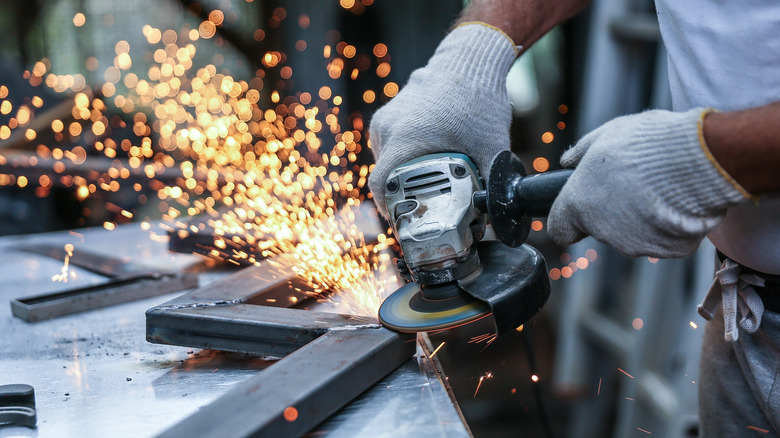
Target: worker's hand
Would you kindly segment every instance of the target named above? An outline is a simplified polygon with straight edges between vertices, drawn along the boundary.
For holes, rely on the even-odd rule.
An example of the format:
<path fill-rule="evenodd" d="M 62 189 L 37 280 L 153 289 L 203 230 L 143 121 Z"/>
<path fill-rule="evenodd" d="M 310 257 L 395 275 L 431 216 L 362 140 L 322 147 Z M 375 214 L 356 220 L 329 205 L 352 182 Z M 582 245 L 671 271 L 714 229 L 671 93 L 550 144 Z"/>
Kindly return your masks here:
<path fill-rule="evenodd" d="M 506 76 L 517 55 L 516 45 L 503 32 L 484 24 L 466 23 L 453 30 L 440 44 L 426 66 L 413 72 L 406 86 L 388 103 L 376 112 L 370 123 L 371 149 L 377 163 L 369 178 L 369 185 L 379 212 L 387 217 L 384 193 L 386 180 L 392 170 L 405 162 L 424 155 L 442 152 L 461 152 L 470 157 L 478 167 L 482 176 L 486 177 L 492 159 L 499 151 L 510 148 L 509 130 L 511 119 L 511 109 L 506 90 Z"/>
<path fill-rule="evenodd" d="M 614 119 L 585 136 L 560 159 L 564 167 L 577 167 L 552 206 L 548 221 L 548 233 L 555 242 L 562 245 L 572 244 L 588 235 L 608 244 L 626 256 L 648 256 L 661 258 L 680 257 L 693 253 L 707 233 L 720 222 L 728 207 L 747 200 L 750 195 L 722 169 L 709 152 L 702 136 L 702 119 L 708 110 L 698 108 L 682 113 L 656 110 Z"/>

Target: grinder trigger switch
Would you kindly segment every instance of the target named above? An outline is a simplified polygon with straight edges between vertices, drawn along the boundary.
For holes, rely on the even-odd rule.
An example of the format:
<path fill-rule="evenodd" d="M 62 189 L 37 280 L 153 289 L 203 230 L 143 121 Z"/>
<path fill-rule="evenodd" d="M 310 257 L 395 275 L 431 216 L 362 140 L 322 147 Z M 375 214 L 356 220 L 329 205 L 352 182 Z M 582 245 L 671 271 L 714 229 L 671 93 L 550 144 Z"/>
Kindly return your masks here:
<path fill-rule="evenodd" d="M 404 201 L 397 203 L 393 215 L 394 218 L 397 218 L 404 214 L 408 213 L 416 209 L 418 205 L 417 201 L 411 200 L 408 201 Z"/>

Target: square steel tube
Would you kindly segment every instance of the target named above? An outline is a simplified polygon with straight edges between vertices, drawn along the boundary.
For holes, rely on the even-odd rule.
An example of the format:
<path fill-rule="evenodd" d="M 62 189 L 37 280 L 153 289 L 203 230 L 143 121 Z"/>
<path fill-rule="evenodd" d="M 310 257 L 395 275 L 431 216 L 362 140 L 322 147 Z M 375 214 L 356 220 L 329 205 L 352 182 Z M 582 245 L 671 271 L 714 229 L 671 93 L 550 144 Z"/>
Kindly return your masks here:
<path fill-rule="evenodd" d="M 298 436 L 320 423 L 406 361 L 414 354 L 416 344 L 414 335 L 395 333 L 380 326 L 374 318 L 259 305 L 271 297 L 276 306 L 290 306 L 293 302 L 281 298 L 290 294 L 289 282 L 294 279 L 294 274 L 277 271 L 266 266 L 247 268 L 147 311 L 147 340 L 156 343 L 251 353 L 267 356 L 286 357 L 247 381 L 237 385 L 226 394 L 163 433 L 163 437 L 222 436 L 248 437 L 253 436 Z"/>
<path fill-rule="evenodd" d="M 153 308 L 147 311 L 147 340 L 154 343 L 178 345 L 192 347 L 257 354 L 266 356 L 283 357 L 313 341 L 332 329 L 357 328 L 364 332 L 367 328 L 379 328 L 376 322 L 368 318 L 339 314 L 245 304 L 226 304 L 207 307 Z"/>
<path fill-rule="evenodd" d="M 233 387 L 229 392 L 160 435 L 165 438 L 184 437 L 297 437 L 314 427 L 410 358 L 415 350 L 414 337 L 393 332 L 380 327 L 335 328 L 246 381 Z"/>

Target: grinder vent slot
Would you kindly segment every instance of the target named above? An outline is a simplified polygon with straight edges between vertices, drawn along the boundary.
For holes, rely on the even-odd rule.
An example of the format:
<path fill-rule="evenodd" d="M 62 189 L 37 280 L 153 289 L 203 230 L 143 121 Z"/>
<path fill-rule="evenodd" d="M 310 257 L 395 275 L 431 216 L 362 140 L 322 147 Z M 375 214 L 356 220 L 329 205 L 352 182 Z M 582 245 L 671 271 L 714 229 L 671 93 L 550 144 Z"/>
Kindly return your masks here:
<path fill-rule="evenodd" d="M 406 199 L 413 199 L 418 196 L 428 194 L 433 192 L 438 193 L 447 193 L 451 191 L 451 186 L 450 181 L 447 175 L 440 171 L 434 171 L 410 177 L 404 181 L 404 193 Z"/>

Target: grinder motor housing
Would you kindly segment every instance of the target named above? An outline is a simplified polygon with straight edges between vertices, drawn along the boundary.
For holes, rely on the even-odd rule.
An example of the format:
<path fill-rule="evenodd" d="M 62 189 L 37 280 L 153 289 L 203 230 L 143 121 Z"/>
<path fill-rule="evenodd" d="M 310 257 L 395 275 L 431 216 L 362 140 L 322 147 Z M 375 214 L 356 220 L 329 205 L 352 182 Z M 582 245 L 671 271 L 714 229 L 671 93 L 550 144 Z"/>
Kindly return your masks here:
<path fill-rule="evenodd" d="M 403 250 L 404 261 L 413 281 L 427 285 L 433 285 L 453 282 L 473 272 L 479 265 L 479 256 L 474 246 L 474 242 L 483 238 L 485 232 L 486 220 L 485 214 L 477 209 L 472 201 L 472 195 L 476 192 L 483 190 L 484 185 L 473 162 L 466 155 L 454 153 L 430 154 L 409 162 L 390 173 L 385 186 L 385 193 L 388 210 L 394 232 Z"/>

